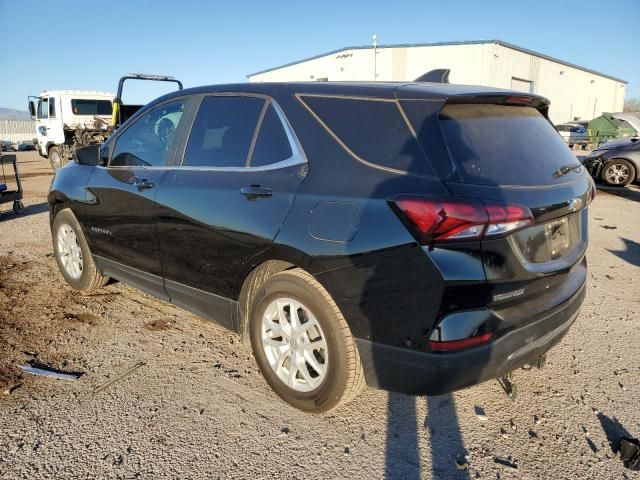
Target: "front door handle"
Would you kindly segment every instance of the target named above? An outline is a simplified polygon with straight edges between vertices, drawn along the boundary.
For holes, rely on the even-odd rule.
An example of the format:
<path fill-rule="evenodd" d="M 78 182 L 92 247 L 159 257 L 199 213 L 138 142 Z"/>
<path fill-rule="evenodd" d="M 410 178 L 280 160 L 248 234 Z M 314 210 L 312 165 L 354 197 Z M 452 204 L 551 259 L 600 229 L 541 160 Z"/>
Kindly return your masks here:
<path fill-rule="evenodd" d="M 154 183 L 149 181 L 146 179 L 140 179 L 136 177 L 133 182 L 132 185 L 137 187 L 139 191 L 141 191 L 155 187 Z"/>
<path fill-rule="evenodd" d="M 272 189 L 263 187 L 259 185 L 252 185 L 250 186 L 241 188 L 240 192 L 244 195 L 250 200 L 256 200 L 261 197 L 270 197 L 274 194 Z"/>

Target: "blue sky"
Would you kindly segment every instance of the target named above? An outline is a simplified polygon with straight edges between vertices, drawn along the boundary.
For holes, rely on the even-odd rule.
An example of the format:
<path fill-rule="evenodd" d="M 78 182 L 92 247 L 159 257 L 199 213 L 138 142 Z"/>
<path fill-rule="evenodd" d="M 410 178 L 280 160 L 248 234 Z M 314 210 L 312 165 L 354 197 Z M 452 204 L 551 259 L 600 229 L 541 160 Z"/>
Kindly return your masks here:
<path fill-rule="evenodd" d="M 624 79 L 629 82 L 627 97 L 640 97 L 640 25 L 640 0 L 459 0 L 448 2 L 428 0 L 402 2 L 318 1 L 277 2 L 261 1 L 226 2 L 181 0 L 84 2 L 72 0 L 58 2 L 29 0 L 0 0 L 0 11 L 2 40 L 0 44 L 0 106 L 26 110 L 26 96 L 46 89 L 75 88 L 114 91 L 121 75 L 130 72 L 160 73 L 178 76 L 187 86 L 244 81 L 246 74 L 346 46 L 369 44 L 375 32 L 380 44 L 491 39 L 499 39 Z M 149 101 L 160 91 L 146 90 L 139 100 Z"/>

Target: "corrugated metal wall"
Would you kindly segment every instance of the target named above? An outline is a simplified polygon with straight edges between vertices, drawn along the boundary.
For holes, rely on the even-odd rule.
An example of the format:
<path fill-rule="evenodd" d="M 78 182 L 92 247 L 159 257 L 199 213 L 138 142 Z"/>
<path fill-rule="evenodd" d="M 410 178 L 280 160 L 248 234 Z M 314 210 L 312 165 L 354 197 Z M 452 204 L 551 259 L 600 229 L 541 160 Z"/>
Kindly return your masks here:
<path fill-rule="evenodd" d="M 10 120 L 0 119 L 0 141 L 10 141 L 14 142 L 29 141 L 33 140 L 36 136 L 34 121 L 30 120 Z"/>
<path fill-rule="evenodd" d="M 575 67 L 495 43 L 425 46 L 405 46 L 378 48 L 376 59 L 376 79 L 380 81 L 410 81 L 430 70 L 438 68 L 451 68 L 450 82 L 460 84 L 483 85 L 500 88 L 532 91 L 546 97 L 551 101 L 550 116 L 554 124 L 574 120 L 588 120 L 598 116 L 603 112 L 616 112 L 622 110 L 626 87 L 624 83 Z M 251 76 L 249 81 L 284 81 L 325 79 L 343 81 L 373 80 L 374 62 L 373 48 L 363 49 L 351 49 L 329 54 L 306 61 Z"/>

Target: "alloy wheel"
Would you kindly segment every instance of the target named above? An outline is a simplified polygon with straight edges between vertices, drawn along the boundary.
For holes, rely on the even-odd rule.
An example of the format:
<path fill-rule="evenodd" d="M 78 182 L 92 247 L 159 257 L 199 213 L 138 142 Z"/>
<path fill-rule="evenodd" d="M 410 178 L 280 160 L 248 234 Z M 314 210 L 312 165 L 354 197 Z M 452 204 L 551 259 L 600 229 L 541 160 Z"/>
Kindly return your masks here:
<path fill-rule="evenodd" d="M 53 149 L 50 153 L 50 160 L 55 169 L 57 169 L 61 167 L 61 159 L 60 155 L 57 150 Z"/>
<path fill-rule="evenodd" d="M 308 308 L 300 302 L 290 298 L 277 298 L 268 305 L 262 317 L 261 330 L 262 346 L 266 357 L 271 367 L 282 382 L 292 389 L 299 392 L 309 392 L 319 387 L 326 377 L 329 359 L 325 334 L 316 318 Z"/>
<path fill-rule="evenodd" d="M 629 169 L 626 165 L 622 164 L 611 164 L 607 169 L 605 174 L 608 181 L 613 184 L 623 184 L 628 180 L 630 173 Z"/>
<path fill-rule="evenodd" d="M 71 278 L 76 279 L 81 277 L 83 270 L 83 260 L 82 251 L 76 234 L 72 227 L 67 224 L 61 224 L 57 233 L 57 243 L 59 260 L 65 271 Z"/>

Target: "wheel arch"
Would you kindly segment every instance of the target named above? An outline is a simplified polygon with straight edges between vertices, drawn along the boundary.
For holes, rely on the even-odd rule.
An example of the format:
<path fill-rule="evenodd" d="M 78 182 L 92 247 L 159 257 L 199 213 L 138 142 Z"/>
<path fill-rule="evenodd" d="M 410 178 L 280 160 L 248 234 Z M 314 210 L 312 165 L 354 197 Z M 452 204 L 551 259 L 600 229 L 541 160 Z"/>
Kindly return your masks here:
<path fill-rule="evenodd" d="M 49 215 L 50 225 L 52 225 L 54 219 L 58 212 L 66 208 L 71 208 L 71 203 L 65 194 L 58 190 L 54 190 L 49 192 L 48 196 L 47 201 L 49 208 Z"/>
<path fill-rule="evenodd" d="M 237 330 L 240 335 L 243 344 L 249 344 L 250 340 L 248 328 L 248 313 L 250 301 L 256 291 L 258 291 L 267 279 L 276 274 L 294 268 L 298 268 L 298 266 L 286 260 L 269 259 L 255 266 L 245 277 L 242 283 L 238 299 L 237 316 Z"/>
<path fill-rule="evenodd" d="M 56 147 L 59 145 L 52 141 L 48 141 L 45 145 L 46 157 L 48 158 L 51 148 Z"/>

